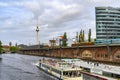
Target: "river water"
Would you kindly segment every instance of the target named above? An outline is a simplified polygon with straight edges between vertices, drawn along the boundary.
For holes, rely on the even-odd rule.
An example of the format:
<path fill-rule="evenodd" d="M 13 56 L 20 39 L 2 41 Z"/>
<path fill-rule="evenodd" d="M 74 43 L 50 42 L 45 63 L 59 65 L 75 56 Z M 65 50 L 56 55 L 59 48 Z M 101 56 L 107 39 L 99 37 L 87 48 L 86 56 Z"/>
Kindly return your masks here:
<path fill-rule="evenodd" d="M 37 68 L 34 64 L 41 58 L 43 57 L 33 56 L 28 55 L 14 54 L 4 54 L 0 55 L 2 58 L 2 60 L 0 62 L 0 80 L 57 80 L 55 79 L 51 76 L 50 76 L 46 73 Z"/>

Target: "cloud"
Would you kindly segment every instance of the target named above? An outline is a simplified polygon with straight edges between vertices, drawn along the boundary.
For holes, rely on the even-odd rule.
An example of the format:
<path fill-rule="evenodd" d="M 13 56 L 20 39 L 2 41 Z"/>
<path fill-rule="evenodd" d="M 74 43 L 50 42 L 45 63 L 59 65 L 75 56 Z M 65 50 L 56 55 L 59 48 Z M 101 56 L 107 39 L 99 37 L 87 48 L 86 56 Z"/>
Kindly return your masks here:
<path fill-rule="evenodd" d="M 33 13 L 35 18 L 40 16 L 44 11 L 44 4 L 39 2 L 39 1 L 34 0 L 32 1 L 25 1 L 23 4 L 24 7 Z"/>
<path fill-rule="evenodd" d="M 0 2 L 0 6 L 3 7 L 9 6 L 8 5 L 8 4 L 3 2 Z"/>
<path fill-rule="evenodd" d="M 5 44 L 9 43 L 11 41 L 15 42 L 15 41 L 20 43 L 29 44 L 27 43 L 35 44 L 35 40 L 36 32 L 35 33 L 36 25 L 36 17 L 39 17 L 39 29 L 40 27 L 39 35 L 39 39 L 42 44 L 42 42 L 44 43 L 49 42 L 49 39 L 51 39 L 54 37 L 56 37 L 64 34 L 64 32 L 67 32 L 68 37 L 71 38 L 75 37 L 76 33 L 77 31 L 78 33 L 81 29 L 85 30 L 86 38 L 87 40 L 87 36 L 88 30 L 90 27 L 92 30 L 92 36 L 94 39 L 96 34 L 95 25 L 95 7 L 98 6 L 106 6 L 119 7 L 119 5 L 120 1 L 118 0 L 114 1 L 114 0 L 74 0 L 1 0 L 0 3 L 0 14 L 1 12 L 0 19 L 0 26 L 1 24 L 0 31 L 0 38 L 3 42 Z"/>
<path fill-rule="evenodd" d="M 83 9 L 83 6 L 79 5 L 74 5 L 76 4 L 70 5 L 69 5 L 66 7 L 63 6 L 60 10 L 59 8 L 61 8 L 58 6 L 62 5 L 59 3 L 59 5 L 56 4 L 58 7 L 56 7 L 52 10 L 54 11 L 49 11 L 49 13 L 48 15 L 51 14 L 50 16 L 44 16 L 47 15 L 47 14 L 48 12 L 47 10 L 42 17 L 43 19 L 42 23 L 47 24 L 48 24 L 48 27 L 59 27 L 65 23 L 69 22 L 70 21 L 74 21 L 77 17 L 78 19 L 79 14 L 80 16 Z M 47 19 L 45 18 L 48 17 Z M 53 14 L 55 15 L 52 15 Z"/>

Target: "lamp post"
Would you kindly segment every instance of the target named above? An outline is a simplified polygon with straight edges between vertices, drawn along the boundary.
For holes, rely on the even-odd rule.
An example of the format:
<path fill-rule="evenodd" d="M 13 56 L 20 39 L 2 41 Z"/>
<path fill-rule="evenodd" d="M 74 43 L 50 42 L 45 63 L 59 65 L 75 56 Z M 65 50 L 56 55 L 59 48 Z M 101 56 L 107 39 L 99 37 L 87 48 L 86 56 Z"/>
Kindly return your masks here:
<path fill-rule="evenodd" d="M 62 39 L 59 39 L 59 43 L 60 49 L 60 61 L 61 59 L 61 47 L 62 49 L 61 43 Z M 61 68 L 60 75 L 60 80 L 62 80 L 62 70 Z M 62 61 L 61 64 L 59 65 L 62 65 Z"/>
<path fill-rule="evenodd" d="M 106 25 L 106 44 L 108 45 L 109 44 L 108 41 L 108 25 Z"/>
<path fill-rule="evenodd" d="M 106 25 L 106 44 L 108 51 L 108 53 L 110 57 L 110 61 L 112 61 L 111 49 L 109 45 L 109 41 L 111 40 L 107 40 L 109 39 L 108 32 L 108 25 Z M 111 42 L 111 43 L 112 43 L 113 42 Z"/>
<path fill-rule="evenodd" d="M 59 39 L 59 43 L 60 49 L 60 61 L 61 59 L 61 50 L 62 48 L 61 41 L 63 41 L 63 39 Z M 60 80 L 62 80 L 63 72 L 61 69 L 60 74 Z M 62 65 L 62 60 L 61 63 L 60 65 Z M 62 68 L 63 70 L 63 65 Z"/>
<path fill-rule="evenodd" d="M 60 53 L 60 61 L 61 59 L 61 43 L 62 39 L 59 39 L 59 43 Z"/>

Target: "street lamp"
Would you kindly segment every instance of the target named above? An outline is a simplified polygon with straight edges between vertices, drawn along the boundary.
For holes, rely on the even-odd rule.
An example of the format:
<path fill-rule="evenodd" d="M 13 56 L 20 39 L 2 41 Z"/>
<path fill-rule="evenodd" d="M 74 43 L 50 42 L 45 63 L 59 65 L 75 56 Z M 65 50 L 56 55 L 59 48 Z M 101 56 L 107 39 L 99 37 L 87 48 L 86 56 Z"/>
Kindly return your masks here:
<path fill-rule="evenodd" d="M 60 59 L 61 61 L 62 53 L 61 55 L 62 44 L 61 46 L 62 39 L 59 39 L 59 43 L 60 51 Z"/>
<path fill-rule="evenodd" d="M 61 59 L 61 50 L 62 48 L 61 41 L 63 41 L 63 39 L 59 39 L 59 43 L 60 51 L 60 62 L 61 60 L 60 64 L 60 68 L 62 66 L 60 73 L 60 80 L 62 80 L 63 73 L 62 68 L 63 70 L 63 66 L 61 65 L 63 65 Z"/>
<path fill-rule="evenodd" d="M 109 44 L 108 41 L 108 25 L 106 23 L 105 27 L 106 25 L 106 44 L 108 45 Z"/>

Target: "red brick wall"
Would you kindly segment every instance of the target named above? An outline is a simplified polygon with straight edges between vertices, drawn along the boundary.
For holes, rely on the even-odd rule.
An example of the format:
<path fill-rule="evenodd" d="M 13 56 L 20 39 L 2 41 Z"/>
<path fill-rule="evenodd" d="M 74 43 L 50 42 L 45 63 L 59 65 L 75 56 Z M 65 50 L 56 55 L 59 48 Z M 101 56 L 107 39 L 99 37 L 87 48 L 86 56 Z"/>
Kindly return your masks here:
<path fill-rule="evenodd" d="M 120 53 L 120 46 L 109 46 L 111 47 L 103 46 L 92 46 L 86 47 L 82 46 L 84 47 L 74 47 L 62 48 L 58 48 L 42 49 L 33 49 L 25 50 L 27 49 L 21 50 L 22 54 L 38 55 L 41 56 L 57 57 L 61 57 L 74 58 L 89 59 L 93 60 L 106 61 L 120 62 L 120 58 L 118 59 L 115 58 L 116 54 L 119 55 Z M 90 52 L 92 55 L 92 57 L 88 57 L 82 56 L 84 51 L 88 51 L 85 53 L 89 52 L 88 53 Z"/>

